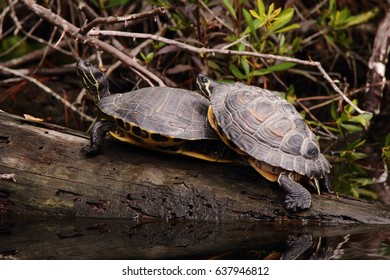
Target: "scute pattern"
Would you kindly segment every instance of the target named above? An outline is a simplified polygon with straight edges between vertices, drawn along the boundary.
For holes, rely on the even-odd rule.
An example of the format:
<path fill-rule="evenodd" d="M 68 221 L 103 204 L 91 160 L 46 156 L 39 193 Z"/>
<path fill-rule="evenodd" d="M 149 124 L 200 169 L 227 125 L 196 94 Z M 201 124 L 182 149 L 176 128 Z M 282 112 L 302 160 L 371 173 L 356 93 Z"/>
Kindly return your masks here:
<path fill-rule="evenodd" d="M 241 83 L 229 84 L 221 83 L 214 87 L 211 96 L 211 103 L 216 120 L 225 136 L 236 145 L 239 149 L 255 159 L 275 167 L 279 167 L 311 178 L 316 177 L 321 177 L 330 172 L 330 164 L 320 152 L 319 145 L 314 135 L 295 108 L 295 107 L 282 98 L 267 90 L 252 86 L 248 86 Z"/>
<path fill-rule="evenodd" d="M 205 98 L 195 92 L 182 89 L 163 87 L 156 88 L 145 88 L 126 93 L 111 95 L 103 98 L 99 101 L 98 106 L 103 112 L 115 118 L 117 123 L 122 123 L 123 128 L 127 129 L 126 122 L 131 123 L 148 131 L 153 135 L 154 134 L 170 137 L 174 137 L 187 140 L 202 139 L 217 139 L 216 133 L 210 126 L 207 120 L 207 112 L 210 102 Z"/>

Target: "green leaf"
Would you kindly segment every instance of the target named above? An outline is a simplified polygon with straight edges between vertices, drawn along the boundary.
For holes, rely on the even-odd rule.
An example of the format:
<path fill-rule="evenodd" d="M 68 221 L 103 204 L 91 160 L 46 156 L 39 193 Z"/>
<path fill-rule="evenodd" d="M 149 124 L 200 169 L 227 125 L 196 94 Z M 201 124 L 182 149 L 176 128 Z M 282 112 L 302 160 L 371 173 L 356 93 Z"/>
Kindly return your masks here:
<path fill-rule="evenodd" d="M 243 13 L 245 21 L 247 24 L 251 32 L 251 33 L 255 38 L 258 42 L 258 38 L 256 32 L 256 31 L 253 20 L 248 11 L 249 10 L 243 9 Z"/>
<path fill-rule="evenodd" d="M 385 142 L 385 146 L 390 146 L 390 133 L 388 134 L 387 134 Z"/>
<path fill-rule="evenodd" d="M 274 31 L 279 29 L 286 25 L 292 18 L 294 14 L 294 9 L 292 8 L 288 8 L 280 12 L 276 19 L 272 24 L 271 28 L 268 30 L 273 31 Z"/>
<path fill-rule="evenodd" d="M 282 62 L 277 64 L 276 64 L 267 68 L 262 69 L 253 71 L 253 75 L 255 76 L 259 76 L 267 74 L 272 72 L 281 71 L 294 67 L 296 64 L 297 63 L 287 62 Z"/>
<path fill-rule="evenodd" d="M 348 114 L 350 114 L 354 113 L 355 109 L 350 105 L 349 104 L 344 107 L 344 112 Z M 353 102 L 352 103 L 356 105 L 357 105 L 357 100 L 355 99 L 351 101 Z"/>
<path fill-rule="evenodd" d="M 244 70 L 246 78 L 247 77 L 249 77 L 250 67 L 250 66 L 247 60 L 243 57 L 241 60 L 241 65 Z"/>
<path fill-rule="evenodd" d="M 340 125 L 344 128 L 350 133 L 358 131 L 361 131 L 362 129 L 362 127 L 355 125 L 351 124 L 341 123 Z"/>
<path fill-rule="evenodd" d="M 382 157 L 387 164 L 390 164 L 390 133 L 386 135 L 385 144 L 383 148 L 382 146 Z"/>
<path fill-rule="evenodd" d="M 262 17 L 258 14 L 257 13 L 257 12 L 253 10 L 249 10 L 249 12 L 254 18 L 261 19 Z"/>
<path fill-rule="evenodd" d="M 366 142 L 365 138 L 364 140 L 356 139 L 356 140 L 349 144 L 348 143 L 347 149 L 350 150 L 356 149 L 358 147 L 364 145 L 365 141 Z"/>
<path fill-rule="evenodd" d="M 293 29 L 300 28 L 300 25 L 295 23 L 290 25 L 275 31 L 273 32 L 277 33 L 281 33 L 286 32 Z"/>
<path fill-rule="evenodd" d="M 147 63 L 149 63 L 154 57 L 155 53 L 153 52 L 150 53 L 146 55 L 145 54 L 141 52 L 140 54 L 143 60 Z"/>
<path fill-rule="evenodd" d="M 237 20 L 237 16 L 235 10 L 232 5 L 230 1 L 228 0 L 223 0 L 223 2 L 225 6 L 228 10 L 235 20 Z"/>
<path fill-rule="evenodd" d="M 290 103 L 292 104 L 296 101 L 297 97 L 295 93 L 295 89 L 293 85 L 290 85 L 287 92 L 286 96 L 286 100 Z"/>
<path fill-rule="evenodd" d="M 258 12 L 258 14 L 259 16 L 264 18 L 266 14 L 265 13 L 265 6 L 262 0 L 257 0 Z"/>
<path fill-rule="evenodd" d="M 354 122 L 359 123 L 363 126 L 366 127 L 369 125 L 369 120 L 371 120 L 372 116 L 372 114 L 362 114 L 360 115 L 354 116 L 349 119 L 350 122 Z"/>
<path fill-rule="evenodd" d="M 299 49 L 301 45 L 302 39 L 301 37 L 295 37 L 295 38 L 292 43 L 293 53 L 297 52 Z"/>
<path fill-rule="evenodd" d="M 336 109 L 336 104 L 333 102 L 331 105 L 330 112 L 333 119 L 336 120 L 338 119 L 337 108 Z"/>
<path fill-rule="evenodd" d="M 363 196 L 367 197 L 374 200 L 378 199 L 378 195 L 376 192 L 365 189 L 359 189 L 359 194 Z M 368 178 L 363 178 L 359 179 L 355 179 L 357 180 L 355 183 L 362 187 L 369 185 L 371 185 L 373 182 L 373 180 Z M 353 179 L 352 181 L 354 181 Z"/>
<path fill-rule="evenodd" d="M 322 126 L 325 128 L 326 128 L 331 131 L 338 133 L 340 132 L 338 128 L 337 130 L 337 128 L 325 125 Z"/>
<path fill-rule="evenodd" d="M 350 13 L 349 9 L 345 8 L 343 10 L 339 11 L 336 12 L 335 18 L 333 24 L 336 29 L 341 29 L 345 28 L 345 24 L 347 19 L 350 15 Z"/>
<path fill-rule="evenodd" d="M 247 79 L 246 78 L 246 76 L 240 72 L 240 71 L 234 64 L 230 64 L 229 67 L 230 71 L 232 72 L 235 77 L 241 80 Z"/>
<path fill-rule="evenodd" d="M 267 16 L 270 17 L 271 17 L 274 10 L 274 8 L 275 4 L 273 3 L 271 3 L 268 9 Z"/>
<path fill-rule="evenodd" d="M 207 64 L 211 69 L 216 70 L 221 70 L 221 67 L 216 63 L 214 63 L 216 62 L 212 60 L 208 60 L 207 63 Z"/>
<path fill-rule="evenodd" d="M 336 11 L 336 0 L 329 0 L 329 5 L 328 7 L 330 8 L 328 8 L 331 13 Z"/>
<path fill-rule="evenodd" d="M 365 12 L 355 16 L 350 16 L 346 21 L 346 25 L 345 23 L 344 27 L 347 28 L 351 26 L 360 24 L 368 21 L 374 17 L 376 16 L 379 11 L 380 10 L 376 8 L 370 11 L 366 12 Z"/>
<path fill-rule="evenodd" d="M 351 191 L 352 195 L 357 198 L 359 198 L 359 192 L 354 188 L 352 188 Z"/>

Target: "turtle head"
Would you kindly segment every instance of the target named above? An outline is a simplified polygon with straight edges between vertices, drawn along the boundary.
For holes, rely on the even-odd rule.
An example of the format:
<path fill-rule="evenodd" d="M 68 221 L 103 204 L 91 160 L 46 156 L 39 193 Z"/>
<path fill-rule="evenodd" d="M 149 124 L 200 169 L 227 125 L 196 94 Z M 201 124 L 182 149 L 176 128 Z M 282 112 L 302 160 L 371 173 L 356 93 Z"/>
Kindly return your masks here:
<path fill-rule="evenodd" d="M 82 82 L 83 86 L 94 101 L 96 103 L 98 103 L 100 99 L 106 96 L 110 95 L 109 90 L 109 85 L 107 77 L 103 74 L 104 73 L 92 64 L 88 62 L 83 60 L 79 60 L 76 65 L 77 76 L 78 75 Z"/>
<path fill-rule="evenodd" d="M 202 74 L 198 74 L 196 82 L 197 86 L 202 93 L 205 97 L 210 98 L 211 95 L 214 89 L 218 84 L 218 83 L 206 76 Z"/>

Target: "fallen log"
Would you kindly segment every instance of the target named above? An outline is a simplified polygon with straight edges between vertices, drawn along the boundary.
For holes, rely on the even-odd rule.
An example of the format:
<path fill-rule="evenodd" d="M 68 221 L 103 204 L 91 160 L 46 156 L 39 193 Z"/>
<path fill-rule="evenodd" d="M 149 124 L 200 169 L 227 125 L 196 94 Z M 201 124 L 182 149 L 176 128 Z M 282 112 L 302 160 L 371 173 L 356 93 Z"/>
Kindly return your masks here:
<path fill-rule="evenodd" d="M 81 150 L 90 143 L 86 134 L 50 124 L 29 121 L 0 111 L 0 213 L 23 215 L 70 216 L 112 218 L 126 218 L 138 221 L 148 219 L 181 219 L 219 221 L 230 221 L 239 219 L 268 221 L 285 220 L 301 222 L 310 221 L 325 223 L 355 223 L 390 224 L 390 207 L 377 202 L 370 202 L 332 194 L 312 195 L 312 207 L 308 210 L 296 213 L 288 213 L 283 206 L 285 194 L 279 190 L 277 186 L 265 180 L 248 166 L 205 162 L 200 160 L 154 152 L 126 145 L 113 140 L 106 142 L 104 153 L 94 158 L 85 158 Z"/>

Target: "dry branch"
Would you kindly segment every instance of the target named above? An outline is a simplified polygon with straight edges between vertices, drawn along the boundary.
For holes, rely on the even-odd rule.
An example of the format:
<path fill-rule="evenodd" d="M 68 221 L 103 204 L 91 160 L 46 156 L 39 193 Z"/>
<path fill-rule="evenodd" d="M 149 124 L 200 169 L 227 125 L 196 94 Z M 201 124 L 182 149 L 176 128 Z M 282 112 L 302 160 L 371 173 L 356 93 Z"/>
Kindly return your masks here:
<path fill-rule="evenodd" d="M 94 119 L 84 113 L 72 104 L 50 88 L 40 82 L 36 79 L 32 77 L 28 76 L 24 74 L 19 70 L 14 70 L 0 65 L 0 71 L 14 75 L 18 77 L 20 77 L 27 80 L 42 89 L 46 92 L 50 94 L 54 97 L 59 100 L 69 108 L 73 111 L 81 116 L 87 120 L 92 121 L 94 121 Z"/>
<path fill-rule="evenodd" d="M 147 76 L 155 81 L 163 87 L 164 83 L 158 77 L 138 64 L 136 61 L 130 60 L 128 56 L 106 43 L 95 38 L 99 35 L 122 36 L 134 38 L 152 39 L 176 46 L 185 50 L 196 53 L 201 56 L 208 54 L 214 55 L 215 54 L 237 55 L 244 56 L 251 56 L 289 62 L 316 67 L 327 81 L 328 81 L 333 89 L 350 105 L 360 114 L 369 113 L 362 110 L 358 107 L 340 90 L 336 84 L 323 68 L 320 62 L 314 61 L 310 61 L 275 55 L 265 54 L 249 51 L 236 51 L 223 48 L 217 49 L 210 49 L 202 47 L 198 48 L 181 42 L 150 34 L 145 34 L 117 31 L 103 31 L 91 30 L 85 35 L 83 34 L 92 28 L 96 24 L 104 22 L 108 23 L 112 21 L 116 22 L 120 20 L 115 17 L 101 18 L 97 19 L 89 24 L 79 29 L 57 15 L 37 4 L 31 0 L 22 0 L 28 7 L 31 10 L 38 15 L 66 32 L 71 36 L 76 39 L 112 54 L 148 81 Z M 165 12 L 164 8 L 158 8 L 150 12 L 153 15 Z M 143 16 L 147 15 L 146 12 Z M 149 81 L 151 85 L 153 84 Z"/>
<path fill-rule="evenodd" d="M 124 22 L 126 26 L 126 21 L 130 21 L 142 19 L 147 17 L 151 17 L 160 15 L 165 13 L 166 9 L 162 7 L 158 7 L 158 8 L 151 10 L 152 11 L 137 14 L 133 14 L 128 16 L 121 17 L 117 16 L 104 17 L 100 17 L 96 18 L 89 23 L 80 28 L 80 33 L 85 35 L 89 31 L 93 28 L 102 23 L 109 24 L 121 23 Z"/>
<path fill-rule="evenodd" d="M 322 66 L 320 62 L 316 61 L 309 60 L 303 60 L 295 58 L 283 56 L 268 54 L 264 54 L 256 52 L 250 51 L 242 51 L 230 50 L 223 47 L 221 48 L 208 48 L 191 46 L 191 45 L 159 36 L 150 34 L 137 33 L 129 32 L 118 31 L 100 30 L 92 30 L 87 34 L 98 36 L 98 35 L 130 37 L 134 39 L 150 39 L 162 42 L 168 44 L 176 46 L 181 49 L 196 53 L 201 56 L 208 55 L 222 54 L 229 55 L 250 56 L 281 61 L 288 62 L 315 67 L 318 69 L 323 76 L 329 83 L 335 92 L 336 92 L 353 108 L 360 114 L 370 113 L 362 110 L 358 107 L 341 91 L 333 80 L 328 74 Z"/>
<path fill-rule="evenodd" d="M 161 86 L 165 86 L 164 85 L 163 81 L 145 68 L 140 65 L 133 59 L 109 44 L 91 36 L 81 34 L 80 29 L 73 25 L 69 22 L 47 9 L 39 5 L 33 0 L 22 0 L 23 3 L 34 13 L 40 17 L 51 23 L 52 25 L 57 27 L 71 37 L 76 40 L 80 41 L 81 43 L 90 45 L 96 49 L 105 51 L 109 53 L 117 58 L 124 64 L 134 71 L 139 75 L 151 85 L 154 84 L 148 79 L 150 79 L 157 83 Z"/>

